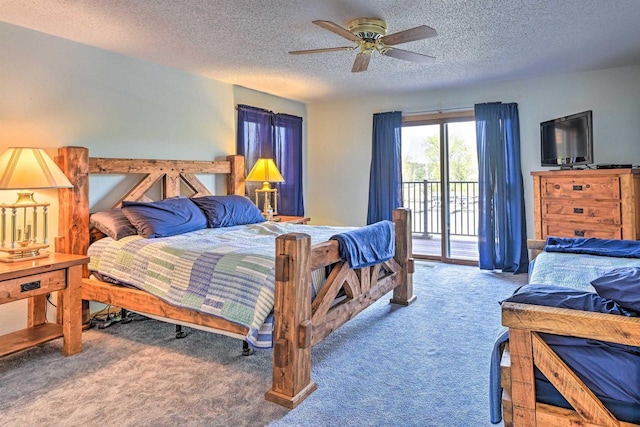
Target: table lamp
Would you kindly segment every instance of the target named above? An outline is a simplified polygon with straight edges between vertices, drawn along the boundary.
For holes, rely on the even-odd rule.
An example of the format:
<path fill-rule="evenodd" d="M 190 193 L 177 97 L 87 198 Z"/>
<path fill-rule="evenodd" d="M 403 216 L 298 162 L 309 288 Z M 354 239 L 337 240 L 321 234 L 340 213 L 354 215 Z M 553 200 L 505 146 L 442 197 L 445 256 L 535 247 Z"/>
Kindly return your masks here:
<path fill-rule="evenodd" d="M 34 148 L 9 148 L 0 158 L 0 190 L 18 190 L 18 200 L 12 204 L 0 204 L 0 233 L 1 237 L 0 252 L 6 252 L 8 256 L 0 257 L 1 262 L 14 262 L 29 259 L 48 257 L 49 253 L 40 251 L 48 247 L 48 211 L 49 203 L 39 203 L 34 200 L 32 190 L 37 189 L 64 188 L 72 188 L 71 183 L 64 174 L 48 155 L 42 149 Z M 10 241 L 7 241 L 7 216 L 8 212 L 10 216 Z M 39 218 L 42 217 L 42 239 L 38 237 Z M 33 209 L 31 215 L 26 215 L 29 209 Z"/>
<path fill-rule="evenodd" d="M 271 188 L 270 182 L 284 182 L 284 180 L 273 160 L 269 158 L 259 158 L 247 176 L 245 181 L 254 182 L 263 182 L 262 188 L 255 191 L 256 205 L 259 206 L 259 194 L 264 193 L 264 201 L 263 214 L 268 216 L 270 212 L 274 215 L 277 215 L 277 188 Z M 273 208 L 270 200 L 273 194 L 274 201 Z"/>

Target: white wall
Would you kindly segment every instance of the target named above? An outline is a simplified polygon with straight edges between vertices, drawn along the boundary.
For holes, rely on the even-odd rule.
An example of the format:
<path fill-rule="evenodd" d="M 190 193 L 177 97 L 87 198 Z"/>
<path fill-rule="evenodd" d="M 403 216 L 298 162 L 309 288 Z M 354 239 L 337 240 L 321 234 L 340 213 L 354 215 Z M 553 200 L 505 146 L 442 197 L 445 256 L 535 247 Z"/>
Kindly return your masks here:
<path fill-rule="evenodd" d="M 304 116 L 304 105 L 299 103 L 204 78 L 176 69 L 121 55 L 0 22 L 0 154 L 11 146 L 35 146 L 44 148 L 54 156 L 58 147 L 70 145 L 88 147 L 91 156 L 173 159 L 211 159 L 235 153 L 236 103 L 243 103 L 277 111 Z M 26 300 L 0 305 L 0 335 L 26 326 Z M 118 184 L 118 179 L 96 178 L 90 181 L 92 202 L 97 199 L 109 199 L 109 190 Z M 36 191 L 37 199 L 52 202 L 51 213 L 57 213 L 57 191 Z M 0 195 L 0 202 L 14 202 L 15 191 L 2 191 Z M 51 217 L 52 237 L 57 234 L 57 215 Z M 223 187 L 222 182 L 215 182 L 217 191 Z M 104 203 L 91 204 L 102 209 Z M 50 314 L 56 313 L 50 306 Z"/>
<path fill-rule="evenodd" d="M 372 117 L 374 113 L 398 110 L 406 113 L 466 107 L 471 107 L 476 103 L 500 101 L 518 103 L 520 117 L 521 149 L 528 234 L 533 237 L 532 191 L 530 171 L 540 170 L 539 124 L 543 121 L 587 110 L 593 110 L 594 152 L 595 163 L 627 163 L 640 164 L 640 66 L 628 67 L 479 86 L 426 92 L 376 96 L 337 102 L 313 103 L 308 105 L 308 193 L 314 196 L 307 202 L 307 212 L 317 224 L 365 225 L 367 212 L 369 172 L 371 157 Z"/>

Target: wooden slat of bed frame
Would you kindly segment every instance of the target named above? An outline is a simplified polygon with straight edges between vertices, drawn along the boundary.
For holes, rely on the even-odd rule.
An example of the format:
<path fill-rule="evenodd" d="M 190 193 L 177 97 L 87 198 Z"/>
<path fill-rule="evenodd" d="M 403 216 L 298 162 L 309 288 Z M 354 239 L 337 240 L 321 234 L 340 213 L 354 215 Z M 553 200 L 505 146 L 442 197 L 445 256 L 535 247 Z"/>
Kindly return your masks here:
<path fill-rule="evenodd" d="M 311 346 L 314 346 L 335 330 L 386 294 L 393 289 L 394 289 L 402 283 L 402 275 L 399 269 L 398 272 L 387 277 L 366 292 L 362 292 L 354 298 L 343 302 L 331 308 L 325 316 L 317 323 L 313 322 L 312 327 L 312 335 Z M 409 304 L 400 304 L 404 306 Z"/>
<path fill-rule="evenodd" d="M 219 318 L 167 304 L 150 294 L 133 288 L 121 287 L 91 279 L 84 279 L 82 289 L 82 299 L 99 302 L 125 308 L 144 314 L 148 314 L 222 330 L 242 336 L 247 334 L 248 328 Z"/>
<path fill-rule="evenodd" d="M 602 426 L 585 421 L 577 412 L 571 409 L 559 407 L 541 403 L 536 403 L 536 422 L 538 426 L 569 427 L 602 427 Z M 513 402 L 510 393 L 510 388 L 505 388 L 502 395 L 503 411 L 503 422 L 505 427 L 513 427 Z M 627 422 L 619 421 L 615 425 L 621 427 L 638 427 L 638 424 L 629 423 Z"/>
<path fill-rule="evenodd" d="M 531 340 L 531 332 L 527 330 L 515 329 L 510 329 L 510 337 L 509 341 L 511 356 L 511 394 L 513 401 L 513 418 L 514 426 L 535 426 L 535 393 L 534 370 L 533 358 Z"/>
<path fill-rule="evenodd" d="M 196 193 L 191 197 L 198 197 L 207 196 L 212 194 L 202 183 L 194 174 L 188 173 L 182 173 L 181 176 L 186 185 L 187 185 Z"/>
<path fill-rule="evenodd" d="M 150 173 L 145 176 L 126 193 L 113 207 L 122 207 L 122 202 L 126 200 L 130 200 L 137 201 L 142 199 L 142 198 L 149 189 L 161 179 L 164 177 L 164 173 Z"/>
<path fill-rule="evenodd" d="M 231 173 L 231 165 L 228 160 L 224 161 L 195 161 L 173 160 L 134 159 L 118 158 L 105 158 L 91 157 L 89 160 L 89 168 L 88 172 L 91 174 L 137 174 L 166 173 L 191 173 L 214 174 L 227 174 Z"/>
<path fill-rule="evenodd" d="M 587 422 L 604 425 L 617 425 L 618 421 L 583 382 L 557 355 L 539 336 L 536 332 L 532 336 L 534 363 L 542 373 L 571 405 Z"/>
<path fill-rule="evenodd" d="M 575 310 L 505 302 L 502 306 L 502 324 L 513 329 L 524 329 L 560 335 L 580 337 L 612 342 L 636 346 L 640 346 L 640 318 L 615 315 Z"/>
<path fill-rule="evenodd" d="M 537 403 L 536 408 L 536 419 L 539 426 L 570 427 L 602 427 L 602 424 L 595 424 L 584 421 L 577 412 L 570 409 L 563 408 L 545 404 Z M 634 424 L 621 421 L 616 422 L 618 423 L 611 425 L 622 427 L 638 427 L 638 424 Z"/>

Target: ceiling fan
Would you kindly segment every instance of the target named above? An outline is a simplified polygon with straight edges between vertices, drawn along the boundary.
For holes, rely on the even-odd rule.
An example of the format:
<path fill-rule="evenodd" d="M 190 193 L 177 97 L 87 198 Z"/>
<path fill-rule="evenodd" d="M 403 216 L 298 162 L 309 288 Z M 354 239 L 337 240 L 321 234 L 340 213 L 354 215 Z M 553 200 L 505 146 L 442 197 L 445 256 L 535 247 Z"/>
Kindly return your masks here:
<path fill-rule="evenodd" d="M 434 61 L 435 57 L 392 47 L 395 45 L 437 36 L 437 31 L 428 26 L 424 25 L 387 35 L 387 23 L 381 19 L 367 17 L 354 19 L 348 22 L 346 29 L 330 21 L 316 20 L 311 22 L 321 27 L 356 43 L 356 46 L 324 48 L 307 50 L 292 51 L 288 52 L 293 55 L 319 53 L 347 50 L 359 50 L 352 68 L 351 72 L 362 72 L 367 70 L 372 53 L 376 51 L 383 55 L 412 62 L 429 63 Z"/>

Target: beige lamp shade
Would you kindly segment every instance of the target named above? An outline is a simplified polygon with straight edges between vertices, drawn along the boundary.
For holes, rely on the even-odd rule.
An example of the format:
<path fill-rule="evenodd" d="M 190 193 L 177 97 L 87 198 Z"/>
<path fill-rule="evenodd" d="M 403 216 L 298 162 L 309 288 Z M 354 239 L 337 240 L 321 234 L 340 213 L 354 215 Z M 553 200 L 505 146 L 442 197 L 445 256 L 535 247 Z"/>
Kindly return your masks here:
<path fill-rule="evenodd" d="M 17 190 L 34 189 L 61 188 L 69 188 L 73 187 L 71 183 L 60 169 L 48 155 L 42 149 L 34 148 L 9 148 L 0 158 L 0 189 L 13 189 Z"/>
<path fill-rule="evenodd" d="M 256 182 L 264 182 L 263 186 L 268 188 L 270 182 L 284 182 L 284 180 L 273 160 L 268 158 L 259 158 L 247 176 L 245 181 Z"/>

